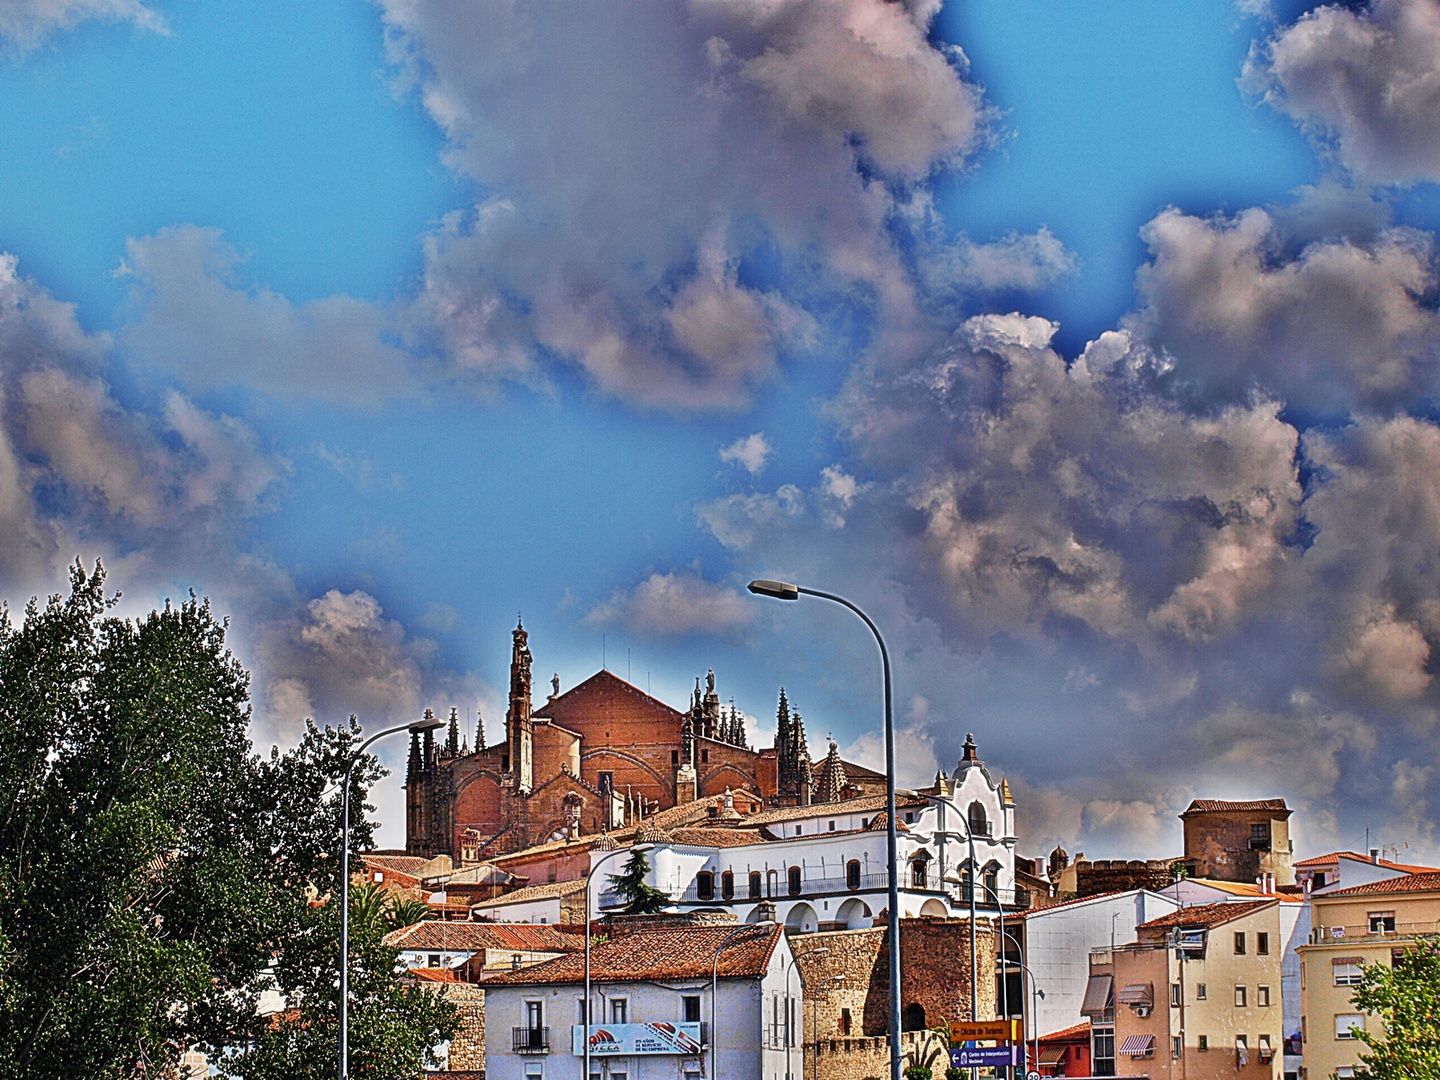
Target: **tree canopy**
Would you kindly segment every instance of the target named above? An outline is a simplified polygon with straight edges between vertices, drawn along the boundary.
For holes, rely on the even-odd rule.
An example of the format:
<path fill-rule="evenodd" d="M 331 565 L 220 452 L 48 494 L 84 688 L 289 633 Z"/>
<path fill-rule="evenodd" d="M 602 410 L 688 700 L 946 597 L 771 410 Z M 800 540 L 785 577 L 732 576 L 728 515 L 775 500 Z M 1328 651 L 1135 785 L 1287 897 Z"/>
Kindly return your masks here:
<path fill-rule="evenodd" d="M 643 849 L 633 848 L 619 874 L 607 876 L 613 891 L 625 901 L 623 914 L 651 914 L 661 911 L 670 900 L 668 893 L 647 884 L 645 880 L 650 868 Z"/>
<path fill-rule="evenodd" d="M 1396 956 L 1392 966 L 1381 963 L 1367 964 L 1351 999 L 1357 1008 L 1379 1017 L 1380 1030 L 1357 1029 L 1354 1035 L 1366 1045 L 1354 1076 L 1368 1080 L 1440 1080 L 1440 940 L 1423 940 Z"/>
<path fill-rule="evenodd" d="M 99 563 L 92 574 L 75 564 L 69 595 L 30 601 L 19 625 L 0 610 L 0 1080 L 154 1075 L 192 1045 L 209 1051 L 217 1064 L 248 1080 L 333 1075 L 336 1052 L 338 905 L 341 783 L 359 740 L 359 724 L 308 728 L 298 748 L 259 757 L 249 743 L 248 675 L 225 646 L 225 625 L 195 596 L 138 620 L 115 617 Z M 449 1036 L 454 1012 L 442 998 L 396 980 L 393 952 L 380 945 L 384 925 L 362 921 L 355 927 L 352 1075 L 386 1077 L 417 1075 L 431 1045 Z M 352 788 L 352 837 L 357 850 L 372 845 L 366 793 L 382 770 L 367 756 Z M 284 994 L 290 1011 L 262 1018 L 256 1009 L 266 989 Z M 284 1059 L 269 1051 L 287 1038 L 306 1047 Z"/>

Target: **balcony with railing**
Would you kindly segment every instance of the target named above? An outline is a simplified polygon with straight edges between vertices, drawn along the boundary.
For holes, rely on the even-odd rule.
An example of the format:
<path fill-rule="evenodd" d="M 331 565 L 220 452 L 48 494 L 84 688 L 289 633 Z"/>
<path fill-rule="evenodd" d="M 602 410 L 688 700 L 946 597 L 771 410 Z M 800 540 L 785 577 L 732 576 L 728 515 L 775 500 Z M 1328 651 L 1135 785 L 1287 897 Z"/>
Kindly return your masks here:
<path fill-rule="evenodd" d="M 1368 924 L 1345 926 L 1317 926 L 1311 929 L 1310 944 L 1338 943 L 1343 941 L 1360 942 L 1390 941 L 1440 935 L 1440 921 L 1402 923 L 1391 920 L 1374 920 Z"/>
<path fill-rule="evenodd" d="M 547 1054 L 550 1050 L 550 1029 L 546 1027 L 514 1027 L 512 1031 L 512 1052 L 519 1054 Z"/>

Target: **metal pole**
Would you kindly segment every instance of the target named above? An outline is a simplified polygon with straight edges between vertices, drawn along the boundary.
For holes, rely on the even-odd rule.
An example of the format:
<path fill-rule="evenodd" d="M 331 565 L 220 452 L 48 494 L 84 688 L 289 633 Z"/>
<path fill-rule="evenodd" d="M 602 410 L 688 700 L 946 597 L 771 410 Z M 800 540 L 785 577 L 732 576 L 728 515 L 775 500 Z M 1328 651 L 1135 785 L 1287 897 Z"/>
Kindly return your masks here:
<path fill-rule="evenodd" d="M 589 1029 L 592 1025 L 590 942 L 591 938 L 591 912 L 590 895 L 593 876 L 607 860 L 622 853 L 643 853 L 649 849 L 633 847 L 619 848 L 604 855 L 594 863 L 586 875 L 584 895 L 584 994 L 582 1009 L 583 1036 L 582 1041 L 582 1080 L 590 1080 L 590 1054 Z"/>
<path fill-rule="evenodd" d="M 890 1080 L 902 1080 L 900 1039 L 902 1026 L 901 986 L 901 963 L 895 751 L 890 663 L 883 637 L 874 622 L 858 606 L 839 596 L 797 586 L 796 592 L 836 602 L 852 611 L 865 623 L 875 637 L 881 654 L 883 675 L 886 766 L 887 852 L 889 875 L 888 901 L 889 905 L 888 935 L 889 939 L 890 1016 Z"/>
<path fill-rule="evenodd" d="M 1000 959 L 1002 1018 L 1009 1021 L 1008 1004 L 1008 981 L 1006 963 L 1006 940 L 1008 936 L 1005 929 L 1003 913 L 1003 906 L 997 891 L 993 889 L 988 889 L 995 902 L 999 918 L 1000 940 Z M 1013 1076 L 1013 1065 L 1010 1070 Z M 972 852 L 972 866 L 974 858 Z"/>
<path fill-rule="evenodd" d="M 404 731 L 432 730 L 444 724 L 436 719 L 433 725 L 422 726 L 425 722 L 397 726 L 380 731 L 366 739 L 355 752 L 346 771 L 342 796 L 342 875 L 339 1009 L 340 1017 L 339 1057 L 338 1080 L 348 1080 L 348 950 L 349 928 L 348 909 L 349 887 L 349 848 L 350 790 L 354 769 L 369 746 L 380 738 Z"/>
<path fill-rule="evenodd" d="M 1033 974 L 1022 960 L 1016 963 L 1022 970 L 1022 994 L 1024 978 L 1028 977 L 1030 982 L 1032 1003 L 1031 1014 L 1036 1006 L 1035 998 L 1040 991 L 1035 981 Z M 1038 1068 L 1039 1049 L 1038 1044 L 1038 1025 L 1034 1023 L 1032 1015 L 1029 1028 L 1034 1037 L 1034 1062 Z M 1025 1046 L 1026 1024 L 1026 1016 L 1022 1014 L 1022 1057 L 1028 1054 Z M 1006 936 L 1020 948 L 1019 940 L 1008 934 Z"/>

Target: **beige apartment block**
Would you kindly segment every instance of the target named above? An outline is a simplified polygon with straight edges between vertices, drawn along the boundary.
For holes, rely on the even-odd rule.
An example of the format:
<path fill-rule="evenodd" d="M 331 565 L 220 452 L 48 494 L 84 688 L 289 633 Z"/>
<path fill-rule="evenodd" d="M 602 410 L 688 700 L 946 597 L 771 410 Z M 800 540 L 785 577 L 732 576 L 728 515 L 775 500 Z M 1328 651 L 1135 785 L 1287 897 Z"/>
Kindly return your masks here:
<path fill-rule="evenodd" d="M 1365 964 L 1392 964 L 1419 938 L 1440 933 L 1440 872 L 1402 875 L 1312 897 L 1313 919 L 1310 943 L 1301 946 L 1302 1032 L 1305 1065 L 1303 1075 L 1314 1080 L 1352 1076 L 1364 1046 L 1354 1035 L 1354 1029 L 1373 1026 L 1376 1018 L 1361 1013 L 1350 999 Z"/>
<path fill-rule="evenodd" d="M 1283 1060 L 1282 1041 L 1281 963 L 1284 951 L 1277 898 L 1215 903 L 1182 909 L 1137 927 L 1137 942 L 1111 950 L 1115 1069 L 1116 1074 L 1168 1080 L 1280 1080 Z"/>

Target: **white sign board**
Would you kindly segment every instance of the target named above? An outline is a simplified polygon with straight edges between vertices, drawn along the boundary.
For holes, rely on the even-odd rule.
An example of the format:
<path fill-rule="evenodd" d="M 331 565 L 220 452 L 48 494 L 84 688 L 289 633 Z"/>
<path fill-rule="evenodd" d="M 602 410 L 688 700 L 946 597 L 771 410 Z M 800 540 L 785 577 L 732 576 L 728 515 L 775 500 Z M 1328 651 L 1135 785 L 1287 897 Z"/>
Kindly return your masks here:
<path fill-rule="evenodd" d="M 593 1025 L 589 1031 L 591 1057 L 621 1055 L 698 1055 L 701 1051 L 701 1023 L 655 1023 Z M 583 1057 L 585 1030 L 583 1025 L 573 1025 L 572 1030 L 572 1054 Z"/>

